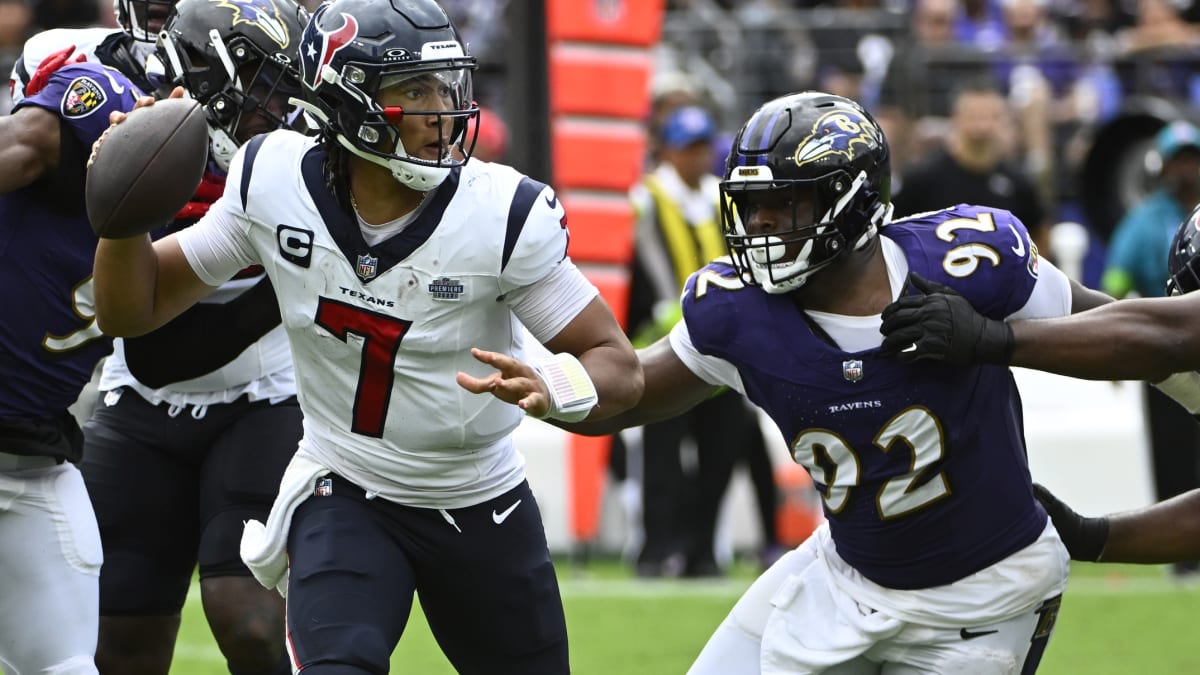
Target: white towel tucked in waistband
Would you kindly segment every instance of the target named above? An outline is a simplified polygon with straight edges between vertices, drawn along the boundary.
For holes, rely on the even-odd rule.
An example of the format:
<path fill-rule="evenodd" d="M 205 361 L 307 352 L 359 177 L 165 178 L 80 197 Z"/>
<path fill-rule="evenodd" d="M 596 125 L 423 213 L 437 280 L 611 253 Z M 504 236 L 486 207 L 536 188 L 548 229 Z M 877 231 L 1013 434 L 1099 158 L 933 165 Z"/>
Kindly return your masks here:
<path fill-rule="evenodd" d="M 287 595 L 288 565 L 286 546 L 291 521 L 295 509 L 313 493 L 315 480 L 329 473 L 329 469 L 297 452 L 283 474 L 279 493 L 274 502 L 265 525 L 255 520 L 246 521 L 240 544 L 240 556 L 261 585 L 269 589 L 274 587 L 283 597 Z"/>

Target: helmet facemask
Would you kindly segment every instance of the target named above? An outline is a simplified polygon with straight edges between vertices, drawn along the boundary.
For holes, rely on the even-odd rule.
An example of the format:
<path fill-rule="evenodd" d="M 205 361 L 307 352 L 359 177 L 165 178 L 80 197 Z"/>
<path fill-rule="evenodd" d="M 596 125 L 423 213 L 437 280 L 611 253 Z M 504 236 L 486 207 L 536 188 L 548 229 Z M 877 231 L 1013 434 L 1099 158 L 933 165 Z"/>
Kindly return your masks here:
<path fill-rule="evenodd" d="M 119 25 L 138 42 L 154 44 L 172 8 L 178 0 L 114 0 L 113 7 Z"/>
<path fill-rule="evenodd" d="M 800 288 L 811 276 L 851 251 L 863 249 L 891 218 L 889 153 L 886 141 L 877 124 L 861 106 L 850 99 L 821 92 L 802 92 L 777 98 L 761 106 L 740 129 L 731 148 L 721 186 L 723 229 L 737 270 L 746 284 L 762 286 L 768 293 L 786 293 Z M 753 207 L 770 210 L 756 222 Z M 790 214 L 781 207 L 790 204 Z"/>
<path fill-rule="evenodd" d="M 406 72 L 382 76 L 374 95 L 367 98 L 366 111 L 353 137 L 348 134 L 349 128 L 344 127 L 338 139 L 341 144 L 356 155 L 388 169 L 399 182 L 419 191 L 428 191 L 440 185 L 451 169 L 465 163 L 473 150 L 474 138 L 465 138 L 468 121 L 478 115 L 478 107 L 473 103 L 470 70 L 461 68 L 420 72 Z M 406 133 L 414 147 L 406 148 L 403 138 Z"/>
<path fill-rule="evenodd" d="M 861 214 L 856 208 L 865 201 L 861 193 L 866 189 L 867 177 L 865 171 L 852 178 L 846 171 L 836 170 L 814 179 L 798 180 L 776 180 L 767 166 L 734 167 L 728 180 L 722 182 L 721 216 L 726 239 L 734 266 L 744 283 L 760 286 L 769 293 L 780 294 L 798 289 L 814 274 L 839 259 L 848 250 L 858 250 L 867 244 L 890 213 L 890 205 L 883 209 L 886 213 Z M 764 206 L 789 207 L 790 216 L 771 224 L 770 231 L 752 232 L 745 222 L 753 219 L 755 210 Z"/>
<path fill-rule="evenodd" d="M 1200 207 L 1196 207 L 1180 225 L 1173 239 L 1168 257 L 1168 279 L 1166 285 L 1166 295 L 1171 296 L 1186 294 L 1200 289 Z"/>

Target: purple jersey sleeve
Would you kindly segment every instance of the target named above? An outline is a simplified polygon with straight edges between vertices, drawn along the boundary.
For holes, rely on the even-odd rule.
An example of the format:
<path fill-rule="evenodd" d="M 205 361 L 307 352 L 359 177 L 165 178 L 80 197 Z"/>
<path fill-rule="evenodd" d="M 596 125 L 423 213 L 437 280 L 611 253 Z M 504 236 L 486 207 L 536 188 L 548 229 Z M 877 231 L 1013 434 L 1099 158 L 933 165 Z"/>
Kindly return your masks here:
<path fill-rule="evenodd" d="M 1006 210 L 960 204 L 954 207 L 897 221 L 883 230 L 883 234 L 901 246 L 911 269 L 927 279 L 950 286 L 967 297 L 981 314 L 996 319 L 1003 319 L 1024 307 L 1032 295 L 1038 277 L 1039 255 L 1025 226 L 1016 216 Z"/>
<path fill-rule="evenodd" d="M 128 112 L 142 93 L 127 77 L 115 70 L 95 63 L 87 62 L 65 66 L 54 73 L 42 90 L 22 100 L 14 109 L 30 106 L 37 106 L 55 113 L 70 126 L 75 136 L 88 149 L 109 125 L 109 113 L 115 111 Z"/>

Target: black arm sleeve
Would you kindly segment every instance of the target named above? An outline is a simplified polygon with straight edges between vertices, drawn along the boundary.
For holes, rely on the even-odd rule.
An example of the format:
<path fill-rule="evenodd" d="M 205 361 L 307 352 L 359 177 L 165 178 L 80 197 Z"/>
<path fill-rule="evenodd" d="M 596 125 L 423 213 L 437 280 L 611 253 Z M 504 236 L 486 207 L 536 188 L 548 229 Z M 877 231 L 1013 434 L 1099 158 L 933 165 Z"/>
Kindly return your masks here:
<path fill-rule="evenodd" d="M 146 335 L 125 340 L 125 359 L 130 371 L 139 382 L 156 389 L 177 382 L 201 376 L 224 366 L 281 322 L 277 299 L 269 280 L 264 277 L 259 283 L 230 302 L 222 304 L 197 304 L 162 327 Z"/>

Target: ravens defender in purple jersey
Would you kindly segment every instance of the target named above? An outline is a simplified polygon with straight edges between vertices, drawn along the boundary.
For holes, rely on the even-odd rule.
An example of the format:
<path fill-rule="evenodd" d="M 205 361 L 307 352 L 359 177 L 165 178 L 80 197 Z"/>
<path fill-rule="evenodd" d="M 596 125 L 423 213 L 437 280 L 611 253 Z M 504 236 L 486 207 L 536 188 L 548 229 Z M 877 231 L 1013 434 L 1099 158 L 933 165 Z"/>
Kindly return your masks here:
<path fill-rule="evenodd" d="M 891 223 L 888 146 L 879 126 L 857 102 L 820 92 L 803 92 L 769 101 L 752 115 L 735 138 L 722 185 L 722 219 L 730 254 L 691 275 L 683 297 L 684 320 L 666 338 L 639 353 L 647 383 L 637 408 L 605 422 L 561 426 L 583 433 L 605 433 L 678 414 L 726 385 L 744 393 L 776 421 L 796 461 L 808 469 L 823 500 L 827 522 L 805 544 L 783 557 L 745 593 L 701 653 L 690 672 L 735 675 L 763 672 L 865 674 L 897 669 L 907 672 L 1033 673 L 1052 629 L 1067 572 L 1067 552 L 1034 496 L 1025 454 L 1020 396 L 1007 367 L 905 363 L 880 351 L 881 311 L 907 289 L 910 272 L 956 287 L 983 313 L 997 318 L 1056 316 L 1105 301 L 1039 258 L 1025 226 L 1008 211 L 963 204 Z"/>
<path fill-rule="evenodd" d="M 118 339 L 100 377 L 101 402 L 84 428 L 85 458 L 80 467 L 98 520 L 105 561 L 100 577 L 100 627 L 96 661 L 102 672 L 126 675 L 166 675 L 170 667 L 183 606 L 197 566 L 206 619 L 231 673 L 238 675 L 284 674 L 291 670 L 286 653 L 282 598 L 257 584 L 238 554 L 243 522 L 266 517 L 302 431 L 291 359 L 272 286 L 259 267 L 245 269 L 206 300 L 161 329 L 136 338 Z M 153 234 L 157 237 L 191 226 L 222 192 L 229 162 L 240 145 L 255 135 L 284 127 L 288 98 L 299 93 L 298 46 L 307 14 L 290 0 L 178 0 L 163 23 L 156 52 L 168 86 L 180 86 L 202 105 L 209 128 L 209 166 L 200 190 L 172 224 Z M 190 325 L 203 325 L 204 344 L 183 351 L 176 336 Z"/>
<path fill-rule="evenodd" d="M 6 544 L 0 551 L 0 568 L 8 581 L 0 585 L 0 669 L 15 674 L 52 672 L 68 675 L 97 673 L 92 660 L 96 644 L 98 593 L 97 580 L 102 556 L 96 522 L 78 469 L 82 445 L 79 427 L 67 409 L 76 399 L 98 361 L 110 351 L 110 342 L 97 328 L 93 310 L 92 263 L 97 240 L 88 223 L 83 202 L 84 167 L 92 144 L 108 126 L 108 112 L 130 110 L 140 91 L 121 73 L 93 64 L 67 65 L 49 78 L 44 87 L 15 105 L 12 115 L 0 117 L 0 287 L 0 379 L 0 537 Z"/>

